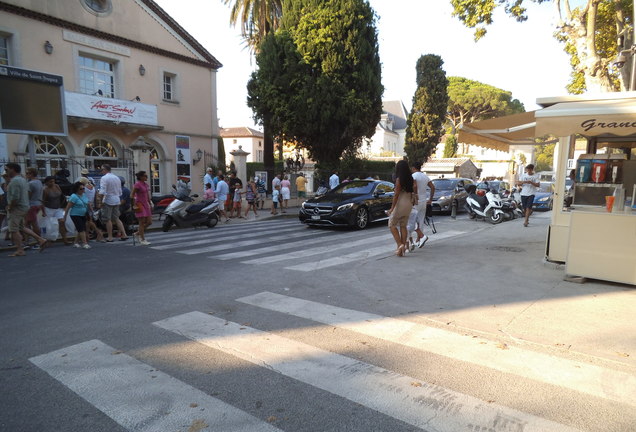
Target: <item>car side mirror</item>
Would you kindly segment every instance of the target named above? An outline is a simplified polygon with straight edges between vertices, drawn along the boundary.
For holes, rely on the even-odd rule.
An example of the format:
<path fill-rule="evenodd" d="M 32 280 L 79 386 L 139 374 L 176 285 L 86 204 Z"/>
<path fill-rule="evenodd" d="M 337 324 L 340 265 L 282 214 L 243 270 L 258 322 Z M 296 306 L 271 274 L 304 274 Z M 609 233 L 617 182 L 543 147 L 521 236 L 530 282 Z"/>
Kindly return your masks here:
<path fill-rule="evenodd" d="M 375 191 L 374 194 L 375 197 L 378 197 L 386 194 L 385 193 L 384 191 Z"/>

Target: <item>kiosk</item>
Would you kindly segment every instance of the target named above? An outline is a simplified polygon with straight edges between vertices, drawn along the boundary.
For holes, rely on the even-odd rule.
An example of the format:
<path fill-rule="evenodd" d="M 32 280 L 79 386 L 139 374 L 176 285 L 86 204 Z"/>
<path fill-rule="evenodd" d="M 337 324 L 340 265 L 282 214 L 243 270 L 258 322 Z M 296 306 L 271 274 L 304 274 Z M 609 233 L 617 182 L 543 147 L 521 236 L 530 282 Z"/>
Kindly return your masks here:
<path fill-rule="evenodd" d="M 543 109 L 531 112 L 463 125 L 459 135 L 459 141 L 488 147 L 501 148 L 512 145 L 536 145 L 535 137 L 557 137 L 554 165 L 556 175 L 553 212 L 546 240 L 546 258 L 551 261 L 565 263 L 565 271 L 569 275 L 636 285 L 636 214 L 634 184 L 636 180 L 636 92 L 602 94 L 593 97 L 589 95 L 541 98 L 536 101 Z M 574 159 L 574 144 L 577 137 L 586 141 L 585 153 Z M 572 191 L 566 191 L 566 178 L 573 173 L 575 178 Z M 608 212 L 608 203 L 613 204 Z"/>

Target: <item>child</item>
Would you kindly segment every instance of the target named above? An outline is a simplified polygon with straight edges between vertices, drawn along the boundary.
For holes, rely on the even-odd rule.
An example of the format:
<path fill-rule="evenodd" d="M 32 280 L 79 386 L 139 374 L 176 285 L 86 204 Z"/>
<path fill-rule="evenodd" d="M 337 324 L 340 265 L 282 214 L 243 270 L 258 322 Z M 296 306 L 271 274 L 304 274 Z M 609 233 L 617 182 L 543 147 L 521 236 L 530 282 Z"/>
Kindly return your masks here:
<path fill-rule="evenodd" d="M 233 203 L 233 211 L 235 210 L 237 213 L 238 217 L 242 218 L 246 217 L 241 215 L 241 204 L 242 196 L 241 198 L 242 193 L 240 188 L 236 187 L 234 194 Z"/>
<path fill-rule="evenodd" d="M 280 186 L 276 185 L 272 195 L 272 207 L 271 214 L 276 215 L 277 213 L 277 209 L 280 196 Z"/>
<path fill-rule="evenodd" d="M 206 183 L 205 187 L 204 198 L 206 200 L 213 200 L 215 197 L 215 192 L 213 188 L 211 183 Z"/>

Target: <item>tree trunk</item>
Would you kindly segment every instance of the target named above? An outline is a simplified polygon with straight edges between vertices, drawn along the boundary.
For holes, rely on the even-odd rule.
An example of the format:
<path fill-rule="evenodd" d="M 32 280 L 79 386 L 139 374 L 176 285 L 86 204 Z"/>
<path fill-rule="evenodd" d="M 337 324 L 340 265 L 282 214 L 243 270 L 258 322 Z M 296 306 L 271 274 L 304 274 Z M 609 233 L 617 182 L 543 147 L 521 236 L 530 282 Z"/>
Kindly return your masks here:
<path fill-rule="evenodd" d="M 265 115 L 263 121 L 263 132 L 264 136 L 263 153 L 264 168 L 267 173 L 267 181 L 266 187 L 268 192 L 272 193 L 271 187 L 272 181 L 274 177 L 274 141 L 271 135 L 270 130 L 270 115 Z"/>

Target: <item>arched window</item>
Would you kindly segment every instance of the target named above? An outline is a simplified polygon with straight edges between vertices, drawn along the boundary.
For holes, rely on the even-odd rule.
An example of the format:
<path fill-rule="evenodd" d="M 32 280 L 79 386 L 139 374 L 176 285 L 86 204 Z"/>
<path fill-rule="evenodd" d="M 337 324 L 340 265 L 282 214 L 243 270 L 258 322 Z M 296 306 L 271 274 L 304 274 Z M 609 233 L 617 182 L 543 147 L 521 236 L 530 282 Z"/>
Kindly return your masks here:
<path fill-rule="evenodd" d="M 117 167 L 118 165 L 117 153 L 113 144 L 107 140 L 103 139 L 93 139 L 85 145 L 85 153 L 87 165 L 91 168 L 96 169 L 103 164 L 108 164 L 112 167 Z"/>
<path fill-rule="evenodd" d="M 68 155 L 66 147 L 62 141 L 55 137 L 49 136 L 41 136 L 37 135 L 32 137 L 35 144 L 35 149 L 38 172 L 39 176 L 43 177 L 53 175 L 59 170 L 67 167 Z"/>
<path fill-rule="evenodd" d="M 155 148 L 153 148 L 150 153 L 150 168 L 151 172 L 150 179 L 150 186 L 151 194 L 156 195 L 161 195 L 161 184 L 162 164 L 160 156 L 158 150 Z"/>

